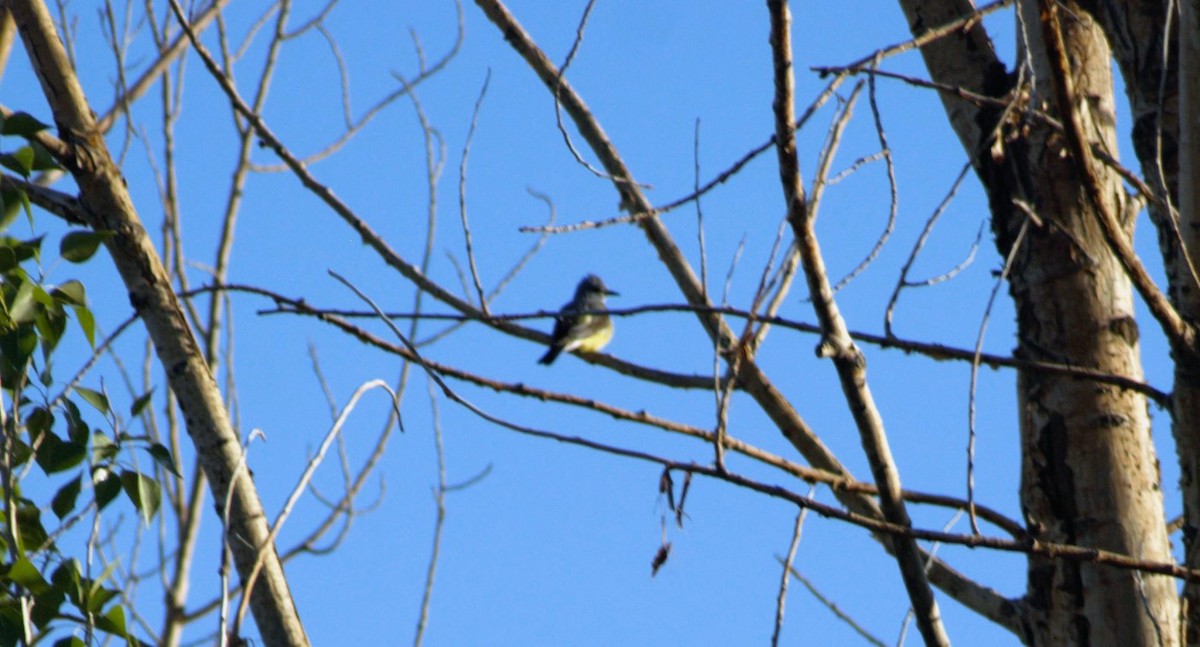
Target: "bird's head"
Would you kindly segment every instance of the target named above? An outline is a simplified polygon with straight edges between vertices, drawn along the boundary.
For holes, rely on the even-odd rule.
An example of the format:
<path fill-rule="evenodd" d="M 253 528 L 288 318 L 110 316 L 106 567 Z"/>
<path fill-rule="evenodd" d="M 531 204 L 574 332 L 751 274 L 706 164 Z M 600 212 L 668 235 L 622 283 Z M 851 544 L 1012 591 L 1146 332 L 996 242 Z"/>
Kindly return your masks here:
<path fill-rule="evenodd" d="M 609 289 L 600 277 L 594 274 L 588 274 L 580 283 L 577 288 L 576 294 L 577 298 L 592 294 L 612 296 L 618 296 L 618 293 Z"/>

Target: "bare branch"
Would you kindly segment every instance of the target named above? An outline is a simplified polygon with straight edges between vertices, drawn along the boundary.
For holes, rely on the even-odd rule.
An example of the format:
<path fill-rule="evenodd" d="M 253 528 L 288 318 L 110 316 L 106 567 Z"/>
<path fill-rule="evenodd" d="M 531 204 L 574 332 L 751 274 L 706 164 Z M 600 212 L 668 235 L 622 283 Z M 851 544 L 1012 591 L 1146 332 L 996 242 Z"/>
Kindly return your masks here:
<path fill-rule="evenodd" d="M 382 380 L 375 379 L 360 385 L 340 412 L 337 419 L 326 434 L 317 451 L 309 460 L 278 515 L 272 524 L 268 540 L 260 549 L 257 561 L 249 576 L 244 579 L 244 588 L 252 590 L 265 564 L 269 554 L 275 554 L 275 540 L 299 499 L 307 489 L 313 475 L 322 462 L 334 440 L 340 436 L 343 428 L 350 415 L 355 410 L 360 399 L 368 392 L 377 389 L 383 389 L 391 396 L 393 408 L 399 408 L 399 402 L 395 392 Z M 239 626 L 246 610 L 249 596 L 243 596 L 237 615 Z"/>
<path fill-rule="evenodd" d="M 880 494 L 879 503 L 887 522 L 900 526 L 912 525 L 901 495 L 900 479 L 889 448 L 882 421 L 866 381 L 865 357 L 853 342 L 835 303 L 814 229 L 814 214 L 809 211 L 800 177 L 794 129 L 794 80 L 792 74 L 791 24 L 790 10 L 785 0 L 769 0 L 775 93 L 774 105 L 779 173 L 790 224 L 798 247 L 814 308 L 822 330 L 821 355 L 831 358 L 838 373 L 846 400 L 860 434 L 862 444 Z M 911 538 L 893 536 L 891 544 L 921 631 L 927 645 L 950 645 L 927 576 L 921 551 Z"/>
<path fill-rule="evenodd" d="M 1159 323 L 1181 361 L 1200 362 L 1200 348 L 1197 344 L 1197 333 L 1193 325 L 1183 319 L 1167 297 L 1157 287 L 1134 250 L 1124 229 L 1110 209 L 1099 180 L 1094 173 L 1096 166 L 1090 143 L 1081 123 L 1074 85 L 1059 23 L 1057 4 L 1051 0 L 1039 0 L 1042 29 L 1053 78 L 1058 110 L 1063 123 L 1066 140 L 1089 201 L 1095 210 L 1107 243 L 1127 273 L 1152 314 Z"/>
<path fill-rule="evenodd" d="M 377 315 L 397 337 L 447 397 L 482 419 L 503 428 L 525 435 L 579 446 L 609 454 L 655 463 L 668 469 L 688 472 L 728 482 L 737 486 L 812 509 L 822 516 L 848 522 L 875 532 L 911 540 L 921 540 L 974 547 L 985 547 L 1001 551 L 1034 554 L 1050 558 L 1083 561 L 1183 579 L 1200 576 L 1200 571 L 1192 571 L 1172 563 L 1142 560 L 1100 549 L 1044 542 L 1034 540 L 1014 541 L 975 535 L 967 535 L 915 528 L 910 525 L 901 525 L 843 510 L 798 494 L 782 486 L 767 484 L 733 472 L 699 464 L 672 460 L 642 451 L 618 447 L 578 437 L 564 435 L 517 424 L 487 412 L 467 400 L 448 385 L 437 372 L 426 367 L 426 361 L 411 343 L 368 296 L 336 273 L 330 273 L 370 305 Z"/>
<path fill-rule="evenodd" d="M 155 61 L 145 69 L 139 77 L 130 84 L 109 109 L 105 110 L 97 121 L 97 128 L 103 132 L 109 131 L 115 123 L 117 117 L 146 92 L 160 76 L 166 74 L 167 68 L 187 50 L 188 42 L 186 34 L 180 33 L 159 54 Z M 193 17 L 191 21 L 192 28 L 198 33 L 207 27 L 230 0 L 215 0 L 201 12 Z"/>

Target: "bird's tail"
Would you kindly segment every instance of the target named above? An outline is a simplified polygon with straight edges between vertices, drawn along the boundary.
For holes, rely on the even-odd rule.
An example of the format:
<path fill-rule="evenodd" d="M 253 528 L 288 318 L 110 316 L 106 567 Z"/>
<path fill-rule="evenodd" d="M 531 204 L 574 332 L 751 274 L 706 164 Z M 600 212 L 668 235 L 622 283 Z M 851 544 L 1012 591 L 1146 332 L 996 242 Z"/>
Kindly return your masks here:
<path fill-rule="evenodd" d="M 549 349 L 538 361 L 539 364 L 548 365 L 552 364 L 561 352 L 563 347 L 556 345 L 551 345 Z"/>

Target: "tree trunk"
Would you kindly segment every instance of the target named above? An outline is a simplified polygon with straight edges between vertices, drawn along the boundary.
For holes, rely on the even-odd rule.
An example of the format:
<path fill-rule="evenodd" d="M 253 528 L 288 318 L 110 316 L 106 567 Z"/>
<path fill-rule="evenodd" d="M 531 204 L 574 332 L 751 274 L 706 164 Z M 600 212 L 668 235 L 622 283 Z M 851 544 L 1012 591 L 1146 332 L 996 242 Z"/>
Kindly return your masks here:
<path fill-rule="evenodd" d="M 1185 2 L 1180 6 L 1166 0 L 1135 0 L 1101 3 L 1096 14 L 1111 42 L 1123 75 L 1133 117 L 1133 143 L 1144 177 L 1157 198 L 1147 208 L 1157 231 L 1171 302 L 1194 332 L 1200 317 L 1200 284 L 1196 267 L 1200 254 L 1200 146 L 1200 13 L 1195 2 Z M 1200 552 L 1197 548 L 1197 536 L 1200 526 L 1200 368 L 1194 338 L 1190 342 L 1172 339 L 1175 372 L 1172 394 L 1172 425 L 1180 471 L 1180 489 L 1185 512 L 1182 532 L 1184 564 L 1191 569 L 1200 568 Z M 1200 582 L 1190 581 L 1184 585 L 1184 642 L 1189 645 L 1200 645 Z"/>
<path fill-rule="evenodd" d="M 1200 122 L 1200 8 L 1195 0 L 1186 0 L 1182 4 L 1179 46 L 1179 95 L 1178 107 L 1179 143 L 1178 178 L 1179 218 L 1165 221 L 1171 228 L 1159 226 L 1169 244 L 1163 244 L 1168 272 L 1172 300 L 1184 318 L 1194 329 L 1200 320 L 1200 282 L 1197 278 L 1196 264 L 1200 262 Z M 1173 397 L 1173 425 L 1181 471 L 1181 488 L 1184 499 L 1185 520 L 1184 533 L 1185 564 L 1191 568 L 1200 568 L 1200 421 L 1200 362 L 1193 338 L 1192 348 L 1172 348 L 1176 363 Z M 1184 588 L 1186 635 L 1187 645 L 1200 645 L 1200 582 L 1192 580 Z"/>
<path fill-rule="evenodd" d="M 253 572 L 261 568 L 251 594 L 250 607 L 265 645 L 308 645 L 276 551 L 269 540 L 269 527 L 252 480 L 241 462 L 241 449 L 215 380 L 193 336 L 168 276 L 137 214 L 118 167 L 112 159 L 45 5 L 39 0 L 10 0 L 3 5 L 11 10 L 55 118 L 60 137 L 69 145 L 73 158 L 60 160 L 77 182 L 85 213 L 81 215 L 94 229 L 114 234 L 105 244 L 129 292 L 130 301 L 149 332 L 157 354 L 186 419 L 187 428 L 228 529 L 229 547 L 244 586 Z M 227 499 L 232 505 L 222 511 Z"/>
<path fill-rule="evenodd" d="M 1010 288 L 1018 318 L 1018 356 L 1082 366 L 1135 379 L 1142 378 L 1130 280 L 1105 240 L 1098 207 L 1117 215 L 1129 236 L 1133 223 L 1119 175 L 1099 163 L 1087 170 L 1068 151 L 1064 135 L 1048 126 L 1017 121 L 1003 129 L 1006 135 L 1024 139 L 999 153 L 1008 171 L 992 178 L 993 226 L 1000 252 L 1011 259 Z M 1066 377 L 1022 371 L 1018 380 L 1022 443 L 1021 500 L 1031 534 L 1037 539 L 1101 548 L 1149 560 L 1171 561 L 1161 493 L 1145 398 L 1133 392 Z M 1028 578 L 1029 642 L 1048 645 L 1112 645 L 1176 644 L 1178 607 L 1173 584 L 1167 578 L 1078 562 L 1030 558 Z M 1092 16 L 1075 5 L 1064 5 L 1059 25 L 1074 90 L 1069 109 L 1076 111 L 1085 135 L 1108 151 L 1116 151 L 1111 55 L 1105 38 Z M 1030 41 L 1026 51 L 1035 81 L 1030 98 L 1032 105 L 1049 107 L 1054 115 L 1056 78 L 1046 46 L 1052 30 L 1058 29 L 1032 0 L 1019 4 Z M 1091 203 L 1082 173 L 1089 172 L 1099 181 L 1102 206 Z M 1022 200 L 1033 214 L 1015 206 Z"/>
<path fill-rule="evenodd" d="M 1016 79 L 1000 73 L 989 47 L 981 28 L 952 35 L 922 50 L 935 81 L 1018 102 L 1007 113 L 994 107 L 975 108 L 971 120 L 961 116 L 967 103 L 946 94 L 947 112 L 989 193 L 996 244 L 1009 267 L 1010 292 L 1018 315 L 1017 356 L 1082 366 L 1135 379 L 1142 378 L 1131 282 L 1106 241 L 1097 206 L 1087 192 L 1079 161 L 1070 152 L 1063 134 L 1030 114 L 1035 108 L 1058 116 L 1054 71 L 1047 53 L 1039 1 L 1023 0 L 1018 4 L 1029 45 L 1021 44 L 1024 86 L 1012 92 Z M 1149 560 L 1172 561 L 1145 398 L 1132 392 L 1069 377 L 1022 371 L 1018 378 L 1022 464 L 1021 500 L 1031 535 L 1036 539 L 1101 548 Z M 1173 582 L 1166 578 L 1085 563 L 1042 558 L 1029 559 L 1024 640 L 1038 645 L 1178 645 L 1178 603 Z M 1114 105 L 1109 46 L 1092 15 L 1073 2 L 1060 3 L 1061 38 L 1070 64 L 1065 68 L 1074 88 L 1071 103 L 1086 139 L 1116 156 Z M 1097 179 L 1100 207 L 1119 218 L 1126 235 L 1132 235 L 1132 216 L 1119 176 L 1098 162 L 1086 171 Z M 968 3 L 902 1 L 915 35 L 973 10 Z"/>

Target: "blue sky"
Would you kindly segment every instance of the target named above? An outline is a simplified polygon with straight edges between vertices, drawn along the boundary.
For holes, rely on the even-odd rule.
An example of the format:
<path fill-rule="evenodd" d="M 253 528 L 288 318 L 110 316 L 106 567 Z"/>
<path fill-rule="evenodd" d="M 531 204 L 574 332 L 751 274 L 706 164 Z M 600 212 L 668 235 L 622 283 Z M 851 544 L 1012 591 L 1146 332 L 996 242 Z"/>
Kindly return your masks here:
<path fill-rule="evenodd" d="M 450 494 L 426 644 L 717 644 L 765 642 L 770 638 L 782 556 L 788 547 L 797 510 L 783 502 L 702 478 L 692 484 L 685 527 L 667 526 L 671 560 L 651 579 L 650 562 L 662 539 L 666 504 L 657 493 L 658 467 L 520 435 L 495 426 L 436 394 L 450 484 L 490 471 L 474 486 Z M 697 160 L 703 182 L 772 135 L 770 51 L 764 3 L 600 3 L 596 6 L 569 76 L 656 205 L 690 192 Z M 551 96 L 476 7 L 467 4 L 463 49 L 443 73 L 418 88 L 420 103 L 445 144 L 446 166 L 437 188 L 437 233 L 430 275 L 449 287 L 459 286 L 454 261 L 466 266 L 458 202 L 458 170 L 475 100 L 491 72 L 468 162 L 466 199 L 480 274 L 491 287 L 536 239 L 518 227 L 544 223 L 547 209 L 527 188 L 552 198 L 560 224 L 619 215 L 614 189 L 575 163 L 556 129 Z M 437 473 L 430 399 L 423 375 L 416 371 L 402 405 L 406 431 L 393 439 L 363 502 L 371 505 L 334 555 L 295 559 L 286 569 L 313 644 L 403 644 L 413 637 L 432 540 Z M 238 421 L 244 434 L 261 428 L 268 441 L 251 445 L 251 465 L 268 511 L 277 511 L 329 426 L 330 414 L 307 352 L 312 343 L 339 407 L 365 380 L 396 380 L 400 362 L 305 318 L 256 315 L 269 301 L 238 294 L 233 317 Z M 327 271 L 340 272 L 389 311 L 410 310 L 413 291 L 289 174 L 253 175 L 240 217 L 230 277 L 325 307 L 363 308 Z M 878 84 L 878 103 L 895 160 L 900 199 L 896 231 L 876 262 L 837 297 L 850 329 L 881 333 L 884 306 L 913 243 L 966 160 L 933 94 L 888 81 Z M 969 367 L 865 347 L 871 381 L 906 488 L 965 496 Z M 310 168 L 411 263 L 420 261 L 429 204 L 424 139 L 411 102 L 402 98 L 337 154 Z M 539 367 L 540 346 L 473 324 L 425 350 L 428 357 L 498 379 L 571 392 L 710 429 L 715 422 L 713 395 L 643 385 L 570 356 Z M 622 226 L 554 236 L 491 307 L 498 313 L 527 313 L 559 307 L 583 275 L 594 271 L 622 295 L 609 305 L 621 307 L 684 301 L 638 229 Z M 354 116 L 417 70 L 410 28 L 432 61 L 454 42 L 455 7 L 449 2 L 361 2 L 336 6 L 325 24 L 346 58 Z M 194 56 L 187 62 L 178 142 L 184 228 L 193 284 L 205 283 L 234 158 L 228 103 Z M 862 530 L 812 515 L 806 522 L 794 567 L 884 642 L 895 643 L 907 604 L 895 564 Z M 770 152 L 702 201 L 710 291 L 718 294 L 734 261 L 729 302 L 745 308 L 771 249 L 784 207 Z M 844 64 L 908 37 L 903 16 L 892 2 L 799 3 L 793 8 L 798 104 L 806 106 L 825 84 L 808 66 Z M 337 67 L 323 38 L 313 32 L 287 44 L 264 117 L 285 143 L 302 156 L 332 140 L 342 121 Z M 869 474 L 831 365 L 814 357 L 815 337 L 776 328 L 760 351 L 760 363 L 829 446 L 862 479 Z M 974 262 L 955 280 L 903 294 L 894 323 L 900 337 L 972 347 L 1000 261 L 986 231 Z M 708 446 L 595 414 L 451 383 L 462 395 L 490 413 L 534 427 L 687 460 L 710 461 Z M 889 205 L 885 168 L 877 161 L 828 190 L 817 230 L 834 280 L 857 266 L 885 225 Z M 1014 373 L 985 370 L 979 374 L 977 499 L 1019 519 Z M 620 319 L 609 352 L 627 360 L 671 371 L 711 374 L 711 346 L 692 316 L 644 314 Z M 916 279 L 941 273 L 965 258 L 987 216 L 985 196 L 969 176 L 913 270 Z M 783 631 L 784 644 L 856 644 L 854 634 L 793 581 Z M 584 4 L 522 2 L 508 5 L 553 60 L 564 60 Z M 53 266 L 49 280 L 83 277 L 106 330 L 130 315 L 126 299 L 105 257 L 83 267 Z M 948 547 L 940 552 L 951 564 L 1011 597 L 1024 591 L 1023 559 Z M 113 71 L 98 40 L 96 16 L 81 7 L 79 51 L 86 92 L 98 109 L 111 103 Z M 156 233 L 162 216 L 144 143 L 135 140 L 126 156 L 125 175 L 147 228 Z M 738 394 L 732 403 L 731 434 L 789 458 L 799 459 L 749 399 Z M 978 645 L 1014 644 L 1013 637 L 939 595 L 950 638 Z M 352 461 L 360 462 L 384 423 L 387 399 L 376 391 L 352 417 L 345 438 Z M 833 167 L 836 172 L 880 148 L 864 91 Z M 4 104 L 50 119 L 20 54 L 4 77 Z M 1005 355 L 1013 347 L 1011 307 L 1002 293 L 989 323 L 984 350 Z M 808 182 L 833 112 L 831 103 L 800 133 L 802 169 Z M 690 206 L 665 216 L 670 231 L 698 269 L 697 215 Z M 213 596 L 217 523 L 208 519 L 193 600 Z M 1170 368 L 1153 326 L 1142 326 L 1147 373 L 1160 388 Z M 157 103 L 144 100 L 133 113 L 161 164 Z M 303 535 L 323 508 L 307 498 L 282 534 L 283 548 Z M 262 9 L 238 2 L 227 12 L 228 30 L 238 41 Z M 806 492 L 808 486 L 733 457 L 729 468 Z M 1011 13 L 987 20 L 1005 60 L 1012 63 Z M 799 280 L 781 314 L 800 321 L 814 321 Z M 263 54 L 254 44 L 236 74 L 247 93 Z M 917 525 L 939 529 L 952 518 L 946 510 L 913 508 Z M 912 52 L 884 64 L 891 71 L 923 76 L 920 58 Z M 144 343 L 131 333 L 117 345 L 128 366 L 138 366 Z M 335 491 L 341 479 L 334 461 L 317 473 L 322 491 Z M 1167 496 L 1174 496 L 1173 450 L 1160 447 Z M 321 3 L 300 2 L 292 23 L 309 19 Z M 144 34 L 129 58 L 148 61 Z M 1143 232 L 1140 246 L 1153 257 L 1153 236 Z M 91 377 L 114 381 L 111 362 Z M 62 229 L 40 213 L 37 228 Z M 269 150 L 260 149 L 256 162 L 276 163 Z M 699 120 L 699 160 L 692 157 Z"/>

